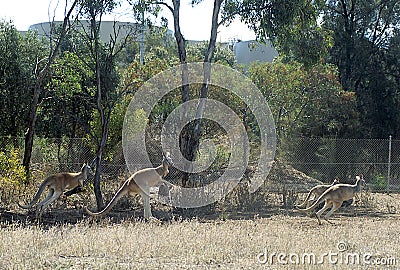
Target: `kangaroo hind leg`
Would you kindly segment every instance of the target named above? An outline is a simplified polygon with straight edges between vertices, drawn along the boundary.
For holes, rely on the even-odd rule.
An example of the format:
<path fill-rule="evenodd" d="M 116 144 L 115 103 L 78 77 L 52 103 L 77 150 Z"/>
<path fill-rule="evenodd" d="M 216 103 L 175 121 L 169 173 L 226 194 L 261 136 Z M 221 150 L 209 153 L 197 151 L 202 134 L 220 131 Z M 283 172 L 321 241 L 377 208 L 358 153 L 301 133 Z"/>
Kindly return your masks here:
<path fill-rule="evenodd" d="M 150 197 L 148 192 L 143 191 L 141 192 L 140 193 L 141 197 L 142 197 L 144 209 L 144 218 L 147 219 L 151 218 L 152 216 L 151 208 L 150 203 Z"/>
<path fill-rule="evenodd" d="M 318 221 L 319 225 L 323 224 L 322 223 L 320 218 L 323 212 L 325 212 L 332 204 L 332 202 L 327 200 L 326 200 L 324 205 L 323 208 L 320 209 L 316 214 Z"/>
<path fill-rule="evenodd" d="M 59 198 L 62 193 L 63 192 L 57 192 L 52 189 L 49 193 L 47 197 L 43 201 L 38 204 L 36 211 L 36 218 L 40 218 L 44 210 L 53 202 Z"/>
<path fill-rule="evenodd" d="M 334 212 L 341 206 L 342 202 L 332 202 L 332 207 L 330 211 L 325 215 L 324 219 L 328 222 L 332 224 L 333 224 L 332 222 L 328 221 L 329 218 L 333 213 Z"/>
<path fill-rule="evenodd" d="M 50 188 L 48 193 L 46 197 L 42 201 L 37 204 L 35 208 L 37 209 L 35 210 L 41 209 L 42 207 L 47 201 L 51 199 L 54 193 L 54 189 L 52 188 Z"/>

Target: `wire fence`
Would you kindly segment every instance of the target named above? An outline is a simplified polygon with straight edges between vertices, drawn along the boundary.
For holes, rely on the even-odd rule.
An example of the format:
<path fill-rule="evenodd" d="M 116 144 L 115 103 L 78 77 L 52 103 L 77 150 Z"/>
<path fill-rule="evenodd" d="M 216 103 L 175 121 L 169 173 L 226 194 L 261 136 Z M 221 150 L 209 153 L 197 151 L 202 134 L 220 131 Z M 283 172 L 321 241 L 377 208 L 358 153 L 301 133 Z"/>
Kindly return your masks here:
<path fill-rule="evenodd" d="M 307 175 L 325 182 L 329 182 L 336 178 L 343 182 L 349 182 L 354 181 L 354 175 L 363 174 L 371 189 L 377 191 L 400 191 L 400 140 L 394 140 L 390 137 L 387 139 L 337 139 L 315 138 L 291 138 L 289 143 L 285 143 L 281 144 L 281 149 L 286 161 L 299 171 L 303 172 Z"/>
<path fill-rule="evenodd" d="M 290 167 L 291 172 L 287 173 L 280 171 L 270 174 L 265 182 L 270 182 L 269 188 L 274 189 L 275 185 L 283 186 L 287 185 L 287 189 L 292 189 L 295 185 L 299 191 L 305 191 L 306 188 L 301 188 L 306 178 L 318 180 L 327 183 L 336 178 L 345 183 L 354 183 L 355 175 L 363 174 L 371 190 L 377 191 L 400 192 L 400 140 L 386 139 L 341 139 L 319 138 L 292 138 L 279 140 L 276 158 L 283 162 L 286 166 Z M 32 154 L 31 165 L 33 173 L 40 171 L 45 174 L 49 174 L 62 171 L 78 171 L 84 162 L 91 162 L 94 157 L 95 149 L 89 139 L 76 138 L 50 139 L 36 138 Z M 119 181 L 129 175 L 124 157 L 121 143 L 107 148 L 102 169 L 102 181 Z M 206 171 L 190 175 L 190 180 L 194 186 L 200 186 L 218 179 L 229 161 L 229 150 L 228 153 L 218 153 L 219 157 Z M 6 153 L 13 149 L 18 149 L 21 158 L 23 153 L 23 138 L 0 137 L 0 152 Z M 161 163 L 161 145 L 155 142 L 149 142 L 147 148 L 148 156 L 155 167 Z M 172 168 L 167 180 L 178 185 L 183 173 L 176 169 Z M 250 165 L 244 176 L 250 176 L 254 168 Z M 253 155 L 250 159 L 250 164 L 255 164 L 257 157 Z M 139 170 L 145 163 L 136 165 Z M 292 177 L 289 187 L 288 177 Z"/>

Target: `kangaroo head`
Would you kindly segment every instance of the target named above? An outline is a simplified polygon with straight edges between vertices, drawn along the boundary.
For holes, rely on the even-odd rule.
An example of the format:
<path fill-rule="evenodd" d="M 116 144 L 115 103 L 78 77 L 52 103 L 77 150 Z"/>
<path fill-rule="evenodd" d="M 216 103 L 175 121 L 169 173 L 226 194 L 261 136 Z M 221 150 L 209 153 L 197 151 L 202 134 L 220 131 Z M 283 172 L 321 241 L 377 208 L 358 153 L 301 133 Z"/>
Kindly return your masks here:
<path fill-rule="evenodd" d="M 359 182 L 362 186 L 366 186 L 366 183 L 364 179 L 363 180 L 363 175 L 361 174 L 357 176 L 356 177 L 357 183 L 356 181 L 357 185 Z"/>

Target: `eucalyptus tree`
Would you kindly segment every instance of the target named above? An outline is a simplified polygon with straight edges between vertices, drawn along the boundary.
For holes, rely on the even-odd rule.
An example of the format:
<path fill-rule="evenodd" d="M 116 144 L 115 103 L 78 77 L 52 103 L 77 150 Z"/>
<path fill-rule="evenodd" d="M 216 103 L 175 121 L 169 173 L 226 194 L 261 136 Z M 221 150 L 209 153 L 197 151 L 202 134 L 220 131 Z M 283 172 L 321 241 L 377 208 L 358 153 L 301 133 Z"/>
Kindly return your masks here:
<path fill-rule="evenodd" d="M 234 18 L 238 18 L 249 26 L 256 34 L 258 40 L 263 41 L 271 41 L 280 54 L 309 65 L 312 65 L 319 62 L 319 60 L 327 54 L 332 43 L 330 33 L 320 26 L 319 21 L 319 16 L 323 10 L 324 4 L 323 0 L 310 1 L 306 0 L 226 0 L 223 12 L 223 17 L 228 22 L 232 21 Z"/>
<path fill-rule="evenodd" d="M 333 32 L 334 43 L 329 60 L 339 67 L 339 78 L 345 90 L 354 91 L 357 96 L 358 106 L 364 125 L 363 136 L 386 137 L 390 134 L 397 133 L 400 115 L 398 108 L 399 101 L 398 92 L 398 83 L 393 79 L 392 64 L 398 56 L 394 58 L 392 53 L 397 45 L 395 41 L 400 25 L 400 2 L 396 0 L 365 0 L 361 1 L 353 0 L 331 0 L 327 2 L 322 24 L 326 28 Z"/>
<path fill-rule="evenodd" d="M 274 116 L 277 134 L 279 138 L 308 137 L 342 137 L 348 135 L 352 135 L 351 132 L 359 127 L 358 116 L 356 105 L 355 93 L 343 90 L 339 82 L 336 67 L 330 64 L 320 64 L 306 69 L 300 62 L 294 62 L 284 63 L 280 61 L 272 63 L 254 63 L 250 65 L 249 70 L 250 77 L 260 90 L 268 101 L 269 105 Z"/>
<path fill-rule="evenodd" d="M 1 96 L 0 105 L 1 118 L 0 125 L 0 136 L 11 136 L 13 137 L 22 136 L 27 127 L 26 123 L 28 120 L 28 109 L 32 96 L 32 86 L 35 80 L 33 73 L 35 67 L 36 59 L 40 59 L 45 56 L 46 50 L 37 36 L 32 32 L 28 32 L 24 35 L 20 34 L 12 23 L 2 21 L 0 24 L 0 92 Z"/>
<path fill-rule="evenodd" d="M 59 138 L 68 137 L 66 138 L 86 137 L 87 124 L 92 120 L 93 110 L 93 95 L 94 91 L 92 85 L 93 72 L 74 52 L 68 51 L 63 51 L 55 60 L 50 69 L 51 71 L 48 82 L 44 88 L 44 92 L 45 96 L 38 115 L 37 134 L 42 137 Z"/>
<path fill-rule="evenodd" d="M 184 124 L 188 116 L 187 113 L 186 104 L 190 98 L 190 85 L 188 84 L 187 47 L 187 43 L 182 33 L 180 20 L 181 4 L 181 0 L 172 0 L 172 2 L 165 0 L 155 1 L 149 0 L 151 1 L 139 1 L 135 3 L 132 2 L 135 12 L 143 12 L 148 9 L 156 11 L 160 11 L 156 7 L 165 7 L 173 15 L 174 35 L 177 46 L 177 52 L 180 64 L 181 64 L 181 101 L 183 105 L 183 112 L 181 116 L 181 120 Z M 225 0 L 215 0 L 213 4 L 213 11 L 211 20 L 212 24 L 210 32 L 210 37 L 207 48 L 203 57 L 203 60 L 205 64 L 204 75 L 204 81 L 200 93 L 200 98 L 207 98 L 209 89 L 210 65 L 213 58 L 216 45 L 218 27 L 221 25 L 220 16 L 221 7 L 224 1 Z M 199 143 L 201 131 L 201 118 L 204 112 L 204 103 L 200 102 L 197 109 L 195 123 L 192 125 L 186 125 L 181 132 L 180 139 L 181 144 L 180 147 L 184 157 L 190 161 L 194 160 Z M 182 185 L 187 187 L 188 179 L 188 173 L 183 173 Z M 192 1 L 192 6 L 194 6 L 202 1 Z"/>
<path fill-rule="evenodd" d="M 129 37 L 136 35 L 137 28 L 132 27 L 122 36 L 118 25 L 114 23 L 112 32 L 109 41 L 102 41 L 101 36 L 101 26 L 104 15 L 112 12 L 118 4 L 118 0 L 79 0 L 78 5 L 81 11 L 79 17 L 89 20 L 89 26 L 84 25 L 80 28 L 82 31 L 82 38 L 86 47 L 83 51 L 77 53 L 80 57 L 82 61 L 86 61 L 87 66 L 93 71 L 93 87 L 94 91 L 93 100 L 93 107 L 96 111 L 93 121 L 88 125 L 86 130 L 89 135 L 96 144 L 96 168 L 94 184 L 94 192 L 98 209 L 102 209 L 104 205 L 102 196 L 100 182 L 101 184 L 102 165 L 108 141 L 109 128 L 112 114 L 114 108 L 124 94 L 124 91 L 119 91 L 118 85 L 120 80 L 120 76 L 117 70 L 117 63 L 118 55 L 122 52 L 129 40 Z M 85 54 L 88 53 L 89 57 Z"/>
<path fill-rule="evenodd" d="M 35 78 L 33 85 L 33 94 L 30 106 L 30 109 L 28 121 L 28 127 L 25 136 L 25 148 L 24 152 L 23 165 L 27 172 L 28 177 L 29 175 L 29 169 L 33 144 L 33 140 L 35 132 L 35 128 L 37 117 L 37 113 L 40 95 L 43 89 L 43 81 L 48 74 L 51 65 L 58 54 L 61 43 L 68 31 L 70 25 L 69 23 L 71 15 L 75 9 L 78 0 L 74 0 L 68 10 L 66 6 L 66 11 L 64 19 L 58 36 L 50 36 L 50 40 L 49 42 L 50 46 L 49 51 L 47 57 L 34 59 L 35 63 L 35 69 L 33 70 Z"/>

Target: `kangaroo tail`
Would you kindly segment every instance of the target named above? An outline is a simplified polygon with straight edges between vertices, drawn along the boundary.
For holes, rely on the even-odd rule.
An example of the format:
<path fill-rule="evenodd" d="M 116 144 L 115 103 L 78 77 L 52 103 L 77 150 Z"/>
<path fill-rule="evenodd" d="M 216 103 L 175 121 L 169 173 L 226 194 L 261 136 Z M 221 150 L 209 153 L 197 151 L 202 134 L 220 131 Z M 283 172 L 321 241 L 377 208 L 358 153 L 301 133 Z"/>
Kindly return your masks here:
<path fill-rule="evenodd" d="M 307 202 L 311 196 L 313 189 L 311 189 L 308 194 L 303 203 L 302 203 L 298 205 L 295 206 L 298 208 L 305 206 L 307 203 Z"/>
<path fill-rule="evenodd" d="M 124 184 L 117 192 L 112 199 L 105 208 L 101 211 L 96 213 L 97 212 L 92 212 L 87 208 L 85 208 L 85 211 L 91 216 L 102 216 L 108 213 L 123 196 L 129 192 L 128 187 Z"/>
<path fill-rule="evenodd" d="M 303 212 L 308 212 L 312 210 L 318 206 L 322 201 L 324 201 L 328 193 L 329 188 L 328 190 L 323 193 L 317 200 L 314 204 L 309 207 L 305 209 L 298 209 L 298 211 Z"/>
<path fill-rule="evenodd" d="M 22 205 L 19 203 L 18 202 L 18 206 L 24 209 L 29 209 L 33 207 L 39 199 L 44 190 L 48 184 L 50 177 L 48 179 L 47 177 L 39 187 L 37 192 L 35 196 L 32 200 L 28 205 Z"/>

